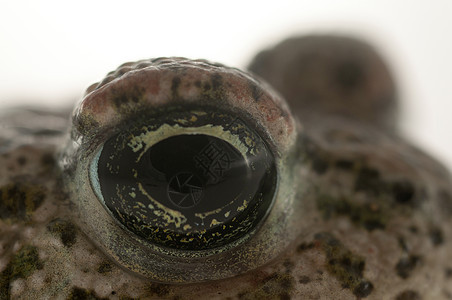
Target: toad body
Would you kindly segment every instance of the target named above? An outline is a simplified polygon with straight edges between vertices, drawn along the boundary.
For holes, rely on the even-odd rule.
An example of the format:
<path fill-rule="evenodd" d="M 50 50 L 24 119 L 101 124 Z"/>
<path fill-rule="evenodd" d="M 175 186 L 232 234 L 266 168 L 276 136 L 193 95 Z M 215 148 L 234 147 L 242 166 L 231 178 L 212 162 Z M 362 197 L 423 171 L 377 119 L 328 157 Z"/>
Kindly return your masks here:
<path fill-rule="evenodd" d="M 406 299 L 452 299 L 452 191 L 450 174 L 436 161 L 397 134 L 397 106 L 395 86 L 385 65 L 370 46 L 354 39 L 331 36 L 309 36 L 286 40 L 272 49 L 259 53 L 248 68 L 256 75 L 206 61 L 177 58 L 159 58 L 124 64 L 100 82 L 90 86 L 72 114 L 35 110 L 17 110 L 2 117 L 0 140 L 0 299 Z"/>

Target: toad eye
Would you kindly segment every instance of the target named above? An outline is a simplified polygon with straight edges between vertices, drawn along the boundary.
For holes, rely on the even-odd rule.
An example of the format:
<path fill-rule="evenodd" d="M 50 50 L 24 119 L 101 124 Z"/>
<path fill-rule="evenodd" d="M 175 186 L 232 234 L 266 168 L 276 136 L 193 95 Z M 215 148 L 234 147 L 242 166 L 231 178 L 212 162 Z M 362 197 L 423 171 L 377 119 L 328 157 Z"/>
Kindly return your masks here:
<path fill-rule="evenodd" d="M 264 219 L 273 201 L 277 180 L 273 156 L 261 138 L 240 120 L 217 112 L 202 114 L 195 112 L 173 112 L 163 117 L 146 117 L 144 126 L 135 124 L 106 141 L 94 159 L 91 168 L 91 183 L 96 188 L 96 193 L 112 216 L 132 233 L 153 244 L 176 249 L 201 250 L 214 248 L 229 244 L 243 237 Z"/>
<path fill-rule="evenodd" d="M 294 122 L 284 102 L 266 86 L 242 71 L 203 61 L 192 61 L 180 58 L 170 58 L 142 61 L 123 65 L 100 83 L 91 86 L 74 112 L 70 140 L 64 149 L 60 163 L 64 171 L 66 183 L 76 206 L 81 228 L 99 247 L 119 264 L 152 280 L 163 282 L 196 282 L 230 277 L 258 267 L 277 256 L 298 232 L 290 227 L 293 222 L 293 187 L 290 165 L 293 159 L 295 136 Z"/>

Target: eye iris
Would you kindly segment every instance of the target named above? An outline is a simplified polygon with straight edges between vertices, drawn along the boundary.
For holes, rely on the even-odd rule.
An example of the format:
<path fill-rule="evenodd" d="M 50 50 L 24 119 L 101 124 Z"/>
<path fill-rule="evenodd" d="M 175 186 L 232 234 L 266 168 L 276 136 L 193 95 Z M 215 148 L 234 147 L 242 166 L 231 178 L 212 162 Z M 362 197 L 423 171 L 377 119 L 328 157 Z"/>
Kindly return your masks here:
<path fill-rule="evenodd" d="M 259 136 L 247 128 L 246 132 L 229 129 L 240 141 L 253 139 L 253 148 L 237 148 L 227 141 L 207 134 L 195 133 L 174 135 L 161 140 L 147 148 L 132 147 L 134 138 L 144 134 L 140 130 L 120 133 L 105 143 L 98 162 L 98 177 L 104 205 L 125 228 L 149 242 L 166 247 L 189 250 L 201 250 L 215 248 L 232 242 L 242 237 L 252 230 L 265 216 L 272 202 L 276 180 L 276 174 L 273 157 Z"/>

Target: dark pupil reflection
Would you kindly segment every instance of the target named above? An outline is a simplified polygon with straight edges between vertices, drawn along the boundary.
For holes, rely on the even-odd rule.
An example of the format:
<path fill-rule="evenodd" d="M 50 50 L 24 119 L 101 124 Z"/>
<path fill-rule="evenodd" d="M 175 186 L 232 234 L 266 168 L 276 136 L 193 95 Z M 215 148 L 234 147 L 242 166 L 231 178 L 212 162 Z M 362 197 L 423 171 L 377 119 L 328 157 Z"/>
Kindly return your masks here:
<path fill-rule="evenodd" d="M 276 177 L 273 159 L 262 141 L 257 140 L 253 154 L 243 154 L 229 143 L 216 137 L 200 134 L 186 134 L 169 137 L 153 145 L 141 156 L 130 147 L 125 146 L 131 137 L 130 133 L 117 135 L 106 142 L 99 158 L 98 169 L 98 176 L 104 203 L 113 216 L 129 230 L 148 241 L 163 246 L 180 249 L 199 250 L 217 247 L 238 239 L 255 227 L 265 216 L 271 204 L 276 183 Z"/>
<path fill-rule="evenodd" d="M 247 165 L 239 151 L 228 143 L 217 138 L 205 135 L 180 135 L 163 140 L 150 148 L 145 159 L 138 170 L 139 178 L 146 190 L 153 198 L 169 208 L 177 210 L 181 209 L 182 213 L 192 215 L 196 213 L 211 211 L 225 206 L 243 192 L 255 193 L 260 184 L 261 176 L 250 176 Z M 209 224 L 200 224 L 195 227 L 200 230 L 204 229 Z"/>

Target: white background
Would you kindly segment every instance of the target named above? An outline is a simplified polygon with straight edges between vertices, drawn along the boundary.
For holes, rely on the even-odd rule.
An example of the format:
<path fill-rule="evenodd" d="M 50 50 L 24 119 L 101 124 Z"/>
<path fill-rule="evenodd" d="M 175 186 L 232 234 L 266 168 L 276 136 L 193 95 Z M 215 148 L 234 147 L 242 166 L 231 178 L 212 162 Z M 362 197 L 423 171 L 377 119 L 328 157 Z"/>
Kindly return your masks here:
<path fill-rule="evenodd" d="M 184 56 L 192 58 L 204 58 L 244 68 L 257 51 L 270 46 L 291 35 L 307 33 L 347 33 L 364 38 L 374 44 L 386 58 L 395 73 L 401 92 L 403 113 L 401 126 L 404 133 L 419 145 L 446 163 L 452 170 L 452 36 L 452 0 L 422 1 L 383 0 L 375 1 L 342 1 L 336 0 L 280 1 L 158 1 L 76 1 L 0 1 L 0 109 L 7 106 L 28 104 L 64 107 L 75 101 L 87 86 L 96 81 L 125 61 L 161 56 Z"/>

